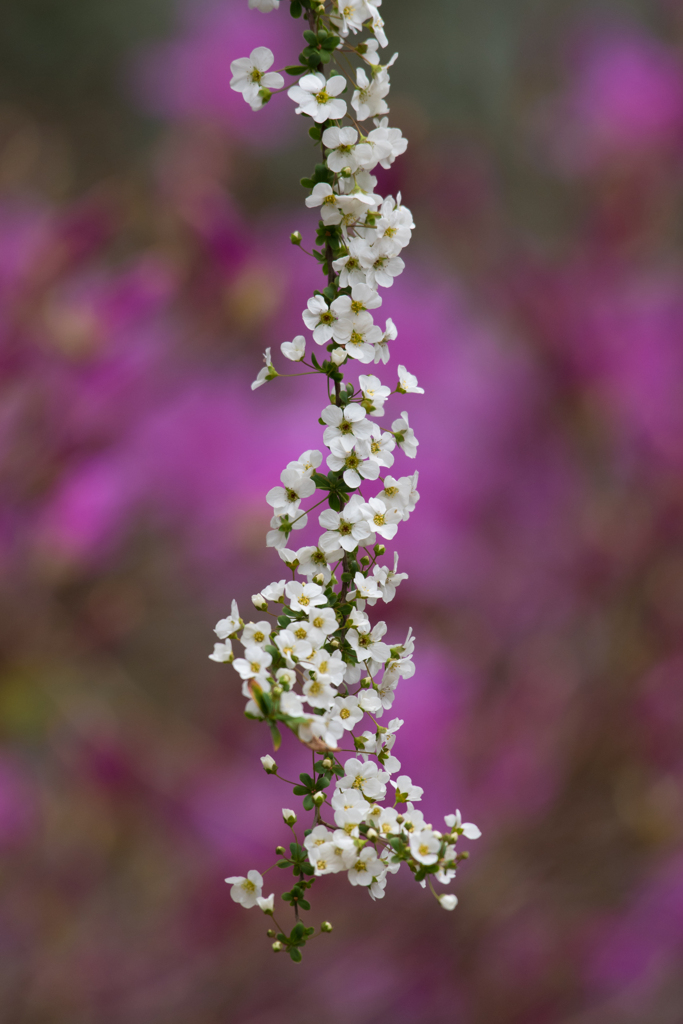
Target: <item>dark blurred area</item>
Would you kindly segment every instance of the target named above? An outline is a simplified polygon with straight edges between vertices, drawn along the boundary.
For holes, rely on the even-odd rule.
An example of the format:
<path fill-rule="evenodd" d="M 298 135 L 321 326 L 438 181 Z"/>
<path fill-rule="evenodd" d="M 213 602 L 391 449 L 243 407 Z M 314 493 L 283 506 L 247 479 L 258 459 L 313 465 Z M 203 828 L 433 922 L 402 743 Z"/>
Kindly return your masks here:
<path fill-rule="evenodd" d="M 297 52 L 297 26 L 285 8 L 265 18 L 241 0 L 4 0 L 0 46 L 0 1019 L 5 1024 L 435 1024 L 680 1024 L 683 1020 L 683 189 L 683 14 L 678 1 L 384 0 L 393 67 L 392 120 L 410 138 L 409 150 L 379 182 L 383 192 L 400 190 L 419 224 L 406 271 L 383 304 L 400 328 L 390 367 L 403 361 L 428 391 L 409 408 L 418 437 L 421 503 L 397 540 L 407 581 L 388 610 L 392 632 L 415 626 L 417 672 L 396 697 L 403 768 L 426 790 L 425 813 L 435 821 L 457 807 L 485 833 L 458 874 L 458 910 L 448 915 L 399 874 L 378 904 L 340 878 L 324 878 L 312 916 L 336 925 L 299 966 L 271 953 L 264 916 L 233 904 L 222 878 L 271 864 L 288 793 L 259 767 L 270 737 L 244 718 L 236 674 L 209 661 L 215 620 L 280 574 L 280 560 L 263 545 L 269 517 L 264 497 L 287 461 L 316 444 L 319 398 L 308 385 L 284 380 L 250 392 L 263 349 L 296 335 L 316 274 L 287 236 L 315 227 L 298 182 L 312 158 L 304 127 L 282 96 L 255 115 L 229 87 L 231 60 L 267 44 L 281 67 Z M 294 741 L 282 750 L 282 764 L 298 764 Z"/>

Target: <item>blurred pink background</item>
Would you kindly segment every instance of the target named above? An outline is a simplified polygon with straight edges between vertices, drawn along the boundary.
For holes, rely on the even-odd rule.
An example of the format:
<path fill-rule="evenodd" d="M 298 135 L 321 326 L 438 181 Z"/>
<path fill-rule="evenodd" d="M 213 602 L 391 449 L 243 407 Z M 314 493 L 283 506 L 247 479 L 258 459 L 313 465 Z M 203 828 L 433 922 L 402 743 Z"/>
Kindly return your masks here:
<path fill-rule="evenodd" d="M 263 350 L 301 332 L 300 313 L 318 277 L 314 265 L 288 243 L 289 232 L 315 228 L 298 183 L 311 163 L 305 128 L 282 97 L 256 115 L 229 88 L 229 61 L 265 43 L 283 64 L 297 53 L 297 26 L 285 8 L 265 18 L 241 1 L 120 4 L 8 0 L 0 80 L 0 1021 L 15 1024 L 415 1024 L 677 1024 L 683 1021 L 683 225 L 683 18 L 678 4 L 557 4 L 539 14 L 531 0 L 491 0 L 476 11 L 462 0 L 385 1 L 387 28 L 401 56 L 393 72 L 392 119 L 411 140 L 408 152 L 381 180 L 382 191 L 401 190 L 419 225 L 407 267 L 381 308 L 399 326 L 390 368 L 404 361 L 428 393 L 405 404 L 418 436 L 421 504 L 397 539 L 408 581 L 386 612 L 393 634 L 415 627 L 417 674 L 399 688 L 401 764 L 426 791 L 424 811 L 436 820 L 457 807 L 485 833 L 458 877 L 459 908 L 449 915 L 399 874 L 378 904 L 340 878 L 323 878 L 312 916 L 336 926 L 298 965 L 271 954 L 264 916 L 231 903 L 223 877 L 270 865 L 288 790 L 260 769 L 269 735 L 243 718 L 237 675 L 208 661 L 215 620 L 281 574 L 278 557 L 263 546 L 269 517 L 264 495 L 287 461 L 321 442 L 316 421 L 322 397 L 307 380 L 278 381 L 251 393 Z M 302 753 L 290 736 L 277 760 L 294 772 Z"/>

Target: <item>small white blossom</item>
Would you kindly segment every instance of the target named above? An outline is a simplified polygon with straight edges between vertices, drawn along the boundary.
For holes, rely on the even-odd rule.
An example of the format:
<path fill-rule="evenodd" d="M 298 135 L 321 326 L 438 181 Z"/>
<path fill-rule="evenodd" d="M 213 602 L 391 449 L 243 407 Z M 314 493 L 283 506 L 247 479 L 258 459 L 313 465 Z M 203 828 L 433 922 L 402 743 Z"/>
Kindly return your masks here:
<path fill-rule="evenodd" d="M 210 660 L 220 663 L 232 662 L 233 658 L 232 645 L 230 640 L 226 640 L 225 642 L 215 643 L 212 654 L 208 656 Z"/>
<path fill-rule="evenodd" d="M 399 381 L 397 390 L 402 394 L 411 393 L 425 394 L 424 389 L 417 386 L 417 377 L 409 373 L 403 365 L 399 365 L 398 370 Z"/>
<path fill-rule="evenodd" d="M 353 885 L 370 886 L 375 878 L 384 873 L 384 863 L 378 859 L 375 850 L 371 847 L 364 847 L 360 852 L 348 872 L 349 882 Z"/>
<path fill-rule="evenodd" d="M 304 336 L 298 335 L 290 342 L 286 341 L 281 344 L 281 351 L 286 358 L 294 362 L 304 360 L 306 344 Z"/>
<path fill-rule="evenodd" d="M 257 901 L 262 896 L 263 879 L 260 873 L 255 870 L 250 870 L 246 876 L 234 876 L 225 879 L 226 883 L 231 884 L 230 896 L 236 902 L 248 909 L 257 905 Z"/>
<path fill-rule="evenodd" d="M 348 696 L 346 697 L 336 697 L 333 703 L 333 710 L 342 723 L 344 730 L 352 731 L 357 723 L 363 718 L 364 712 L 359 706 L 358 698 L 354 696 Z"/>
<path fill-rule="evenodd" d="M 359 790 L 367 798 L 373 800 L 382 800 L 386 795 L 386 782 L 389 778 L 388 773 L 382 771 L 372 762 L 364 763 L 355 757 L 346 761 L 344 766 L 345 774 L 337 783 L 337 788 L 343 790 L 351 788 Z"/>
<path fill-rule="evenodd" d="M 339 441 L 342 448 L 347 452 L 352 450 L 357 441 L 368 441 L 372 435 L 372 423 L 366 419 L 366 411 L 359 404 L 351 403 L 343 408 L 335 405 L 329 405 L 321 412 L 321 418 L 327 426 L 323 435 L 325 445 L 330 446 L 335 439 Z"/>
<path fill-rule="evenodd" d="M 290 669 L 294 668 L 295 664 L 311 656 L 312 652 L 312 644 L 307 640 L 301 640 L 297 638 L 294 632 L 288 629 L 284 629 L 275 636 L 275 644 L 285 660 L 286 664 Z"/>
<path fill-rule="evenodd" d="M 458 902 L 458 898 L 453 894 L 440 894 L 438 899 L 443 909 L 450 911 L 454 910 Z"/>
<path fill-rule="evenodd" d="M 295 515 L 298 511 L 301 501 L 314 493 L 316 489 L 315 485 L 307 473 L 302 473 L 299 469 L 287 468 L 281 473 L 282 486 L 271 487 L 266 496 L 266 500 L 273 508 L 276 515 Z"/>
<path fill-rule="evenodd" d="M 410 428 L 407 413 L 403 412 L 400 418 L 396 420 L 392 423 L 392 430 L 399 446 L 409 458 L 415 458 L 417 453 L 417 447 L 419 443 L 415 436 L 414 431 Z"/>
<path fill-rule="evenodd" d="M 346 83 L 342 75 L 336 75 L 327 79 L 320 73 L 304 75 L 296 86 L 289 87 L 288 96 L 297 104 L 296 113 L 306 114 L 319 124 L 327 120 L 338 120 L 344 117 L 347 111 L 346 101 L 336 98 L 344 90 Z"/>
<path fill-rule="evenodd" d="M 338 318 L 321 295 L 315 295 L 308 300 L 307 309 L 301 314 L 307 328 L 312 331 L 314 340 L 317 344 L 322 345 L 330 341 L 333 336 L 333 327 Z"/>
<path fill-rule="evenodd" d="M 375 363 L 382 362 L 387 363 L 390 357 L 388 342 L 397 339 L 398 332 L 391 318 L 387 318 L 384 333 L 381 340 L 375 345 Z"/>
<path fill-rule="evenodd" d="M 242 625 L 240 620 L 237 602 L 233 599 L 231 607 L 231 615 L 219 621 L 216 626 L 214 631 L 220 639 L 225 639 L 238 631 Z"/>
<path fill-rule="evenodd" d="M 233 667 L 244 681 L 254 679 L 259 683 L 267 682 L 267 677 L 272 660 L 272 656 L 261 648 L 255 645 L 251 645 L 245 648 L 244 658 L 238 658 L 233 661 Z"/>
<path fill-rule="evenodd" d="M 319 525 L 327 531 L 320 537 L 319 544 L 323 551 L 335 550 L 340 547 L 349 552 L 354 551 L 360 542 L 368 540 L 371 535 L 371 531 L 364 517 L 362 510 L 363 501 L 360 496 L 354 495 L 340 513 L 328 508 L 319 515 Z"/>
<path fill-rule="evenodd" d="M 274 56 L 271 50 L 266 47 L 258 47 L 253 50 L 248 58 L 239 58 L 231 63 L 230 68 L 233 76 L 230 83 L 232 89 L 242 94 L 246 102 L 255 110 L 260 108 L 263 104 L 262 89 L 268 90 L 279 89 L 284 86 L 284 78 L 278 73 L 268 71 L 274 61 Z"/>
<path fill-rule="evenodd" d="M 385 98 L 390 88 L 389 74 L 383 69 L 369 78 L 364 68 L 358 68 L 356 74 L 356 89 L 353 94 L 351 102 L 352 106 L 356 112 L 358 120 L 363 120 L 388 113 L 388 109 Z"/>
<path fill-rule="evenodd" d="M 413 857 L 422 864 L 431 865 L 437 862 L 441 846 L 441 839 L 437 837 L 431 829 L 427 828 L 420 830 L 416 830 L 411 833 L 409 839 L 410 850 Z"/>
<path fill-rule="evenodd" d="M 312 583 L 303 584 L 297 581 L 292 581 L 286 584 L 285 592 L 290 601 L 291 608 L 296 611 L 303 611 L 308 612 L 310 608 L 327 604 L 327 599 L 324 594 L 322 586 Z"/>
<path fill-rule="evenodd" d="M 391 779 L 391 784 L 396 790 L 396 797 L 399 802 L 413 802 L 421 800 L 424 792 L 423 788 L 413 784 L 411 778 L 406 775 L 401 775 L 395 781 Z"/>
<path fill-rule="evenodd" d="M 271 627 L 269 622 L 264 620 L 257 623 L 250 622 L 245 624 L 241 638 L 241 642 L 246 646 L 251 644 L 261 647 L 265 647 L 269 642 Z"/>
<path fill-rule="evenodd" d="M 263 13 L 269 13 L 279 8 L 280 0 L 249 0 L 248 5 L 249 9 L 256 9 Z"/>
<path fill-rule="evenodd" d="M 462 823 L 460 812 L 458 809 L 455 815 L 451 814 L 446 816 L 444 820 L 451 831 L 456 830 L 467 838 L 475 840 L 481 836 L 481 830 L 473 823 Z"/>

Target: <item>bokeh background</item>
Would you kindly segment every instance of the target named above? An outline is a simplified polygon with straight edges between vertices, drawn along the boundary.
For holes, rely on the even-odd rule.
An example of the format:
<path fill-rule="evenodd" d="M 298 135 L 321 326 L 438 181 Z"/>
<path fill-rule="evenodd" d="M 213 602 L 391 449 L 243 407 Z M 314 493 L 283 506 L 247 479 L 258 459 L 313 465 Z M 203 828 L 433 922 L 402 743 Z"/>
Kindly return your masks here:
<path fill-rule="evenodd" d="M 316 389 L 294 379 L 249 392 L 263 349 L 296 335 L 315 273 L 287 235 L 314 227 L 298 182 L 312 159 L 305 131 L 285 99 L 254 115 L 228 85 L 230 60 L 266 43 L 283 65 L 299 50 L 287 8 L 265 18 L 238 0 L 3 0 L 0 53 L 0 1019 L 5 1024 L 448 1024 L 679 1024 L 683 1019 L 683 444 L 683 10 L 664 0 L 384 0 L 390 38 L 402 57 L 393 72 L 392 119 L 410 139 L 409 152 L 382 178 L 382 190 L 401 190 L 419 225 L 404 276 L 384 301 L 401 332 L 393 350 L 428 390 L 408 406 L 418 435 L 421 505 L 398 536 L 408 581 L 389 610 L 392 635 L 416 627 L 418 673 L 400 688 L 394 711 L 407 720 L 399 745 L 404 769 L 428 790 L 424 809 L 435 819 L 457 806 L 485 832 L 458 876 L 460 907 L 449 915 L 399 874 L 378 904 L 340 878 L 323 879 L 312 916 L 336 925 L 297 965 L 270 952 L 264 916 L 232 904 L 223 877 L 270 864 L 286 789 L 260 770 L 268 734 L 244 719 L 235 673 L 208 661 L 214 621 L 280 574 L 278 559 L 263 547 L 268 518 L 264 495 L 287 461 L 315 443 Z M 293 765 L 300 753 L 291 741 L 281 759 Z"/>

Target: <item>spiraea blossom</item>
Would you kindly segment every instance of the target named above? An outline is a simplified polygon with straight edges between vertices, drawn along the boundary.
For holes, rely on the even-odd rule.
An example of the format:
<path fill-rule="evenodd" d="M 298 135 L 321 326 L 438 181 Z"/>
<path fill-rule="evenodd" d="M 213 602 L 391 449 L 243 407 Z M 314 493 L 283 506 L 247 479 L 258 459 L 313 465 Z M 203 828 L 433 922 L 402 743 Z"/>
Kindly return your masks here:
<path fill-rule="evenodd" d="M 294 909 L 295 925 L 289 933 L 276 921 L 274 896 L 262 897 L 262 875 L 254 869 L 229 879 L 232 899 L 274 918 L 273 948 L 301 960 L 301 949 L 316 930 L 300 921 L 300 913 L 310 910 L 309 890 L 322 875 L 345 873 L 351 886 L 365 887 L 372 899 L 383 898 L 388 878 L 405 864 L 420 885 L 429 887 L 442 908 L 452 911 L 458 899 L 433 887 L 450 884 L 467 853 L 455 851 L 459 838 L 477 839 L 480 830 L 456 813 L 445 816 L 445 832 L 429 824 L 417 807 L 424 789 L 404 774 L 393 751 L 403 719 L 381 723 L 400 683 L 415 675 L 413 630 L 403 641 L 389 637 L 386 622 L 371 618 L 367 610 L 391 601 L 408 574 L 398 572 L 398 553 L 386 560 L 385 540 L 393 542 L 418 503 L 417 473 L 393 477 L 394 462 L 415 459 L 419 442 L 401 405 L 425 392 L 407 366 L 399 365 L 392 387 L 373 374 L 358 374 L 359 364 L 387 363 L 398 330 L 391 320 L 376 322 L 383 288 L 392 287 L 405 268 L 401 253 L 410 242 L 415 223 L 401 196 L 380 196 L 373 168 L 390 166 L 407 148 L 407 140 L 389 122 L 390 69 L 397 55 L 383 63 L 379 50 L 388 46 L 378 0 L 290 0 L 290 14 L 305 19 L 304 46 L 296 64 L 272 72 L 273 54 L 263 46 L 232 62 L 232 85 L 256 111 L 284 88 L 282 71 L 299 80 L 286 91 L 296 113 L 308 119 L 308 134 L 319 153 L 312 175 L 302 179 L 307 209 L 318 212 L 315 257 L 325 279 L 301 313 L 305 333 L 279 345 L 285 359 L 303 364 L 321 383 L 320 432 L 310 438 L 328 451 L 312 448 L 286 466 L 265 497 L 273 515 L 265 543 L 277 551 L 292 577 L 265 584 L 252 598 L 259 620 L 244 622 L 236 605 L 215 627 L 219 640 L 209 658 L 232 666 L 247 701 L 245 715 L 268 725 L 276 752 L 284 729 L 313 751 L 312 774 L 304 770 L 291 791 L 311 820 L 298 836 L 296 810 L 283 809 L 283 823 L 294 832 L 288 853 L 279 845 L 277 867 L 293 872 L 294 884 L 281 898 Z M 268 348 L 254 390 L 279 376 Z M 402 397 L 389 429 L 379 428 L 386 404 L 396 394 Z M 266 754 L 260 759 L 266 772 L 280 778 L 275 758 Z M 278 8 L 276 0 L 248 0 L 265 14 Z M 293 530 L 314 531 L 301 548 L 294 547 Z M 295 231 L 290 241 L 301 247 L 302 235 Z M 358 62 L 351 76 L 348 61 Z M 232 650 L 239 641 L 244 654 Z"/>

